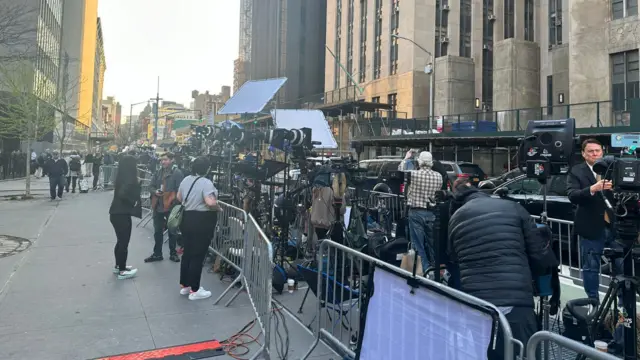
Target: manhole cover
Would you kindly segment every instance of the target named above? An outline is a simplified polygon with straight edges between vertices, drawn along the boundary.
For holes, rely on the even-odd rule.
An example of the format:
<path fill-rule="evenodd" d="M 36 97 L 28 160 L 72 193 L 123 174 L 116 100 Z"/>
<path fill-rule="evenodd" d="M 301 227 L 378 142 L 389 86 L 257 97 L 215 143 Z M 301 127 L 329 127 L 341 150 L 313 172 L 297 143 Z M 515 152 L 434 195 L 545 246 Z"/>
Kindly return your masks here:
<path fill-rule="evenodd" d="M 26 239 L 12 236 L 4 235 L 0 235 L 0 258 L 1 258 L 17 254 L 27 249 L 31 245 L 31 241 Z"/>

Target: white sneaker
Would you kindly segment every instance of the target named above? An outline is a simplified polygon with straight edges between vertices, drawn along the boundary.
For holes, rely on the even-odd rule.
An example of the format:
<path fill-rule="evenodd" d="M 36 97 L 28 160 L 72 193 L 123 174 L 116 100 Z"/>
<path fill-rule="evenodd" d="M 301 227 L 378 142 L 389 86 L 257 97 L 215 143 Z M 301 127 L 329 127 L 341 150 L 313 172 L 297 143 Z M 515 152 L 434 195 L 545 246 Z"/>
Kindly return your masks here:
<path fill-rule="evenodd" d="M 128 279 L 132 278 L 136 276 L 138 270 L 134 268 L 132 268 L 132 269 L 124 271 L 119 272 L 118 276 L 116 277 L 121 280 Z"/>
<path fill-rule="evenodd" d="M 189 295 L 190 293 L 190 289 L 191 291 L 190 287 L 182 287 L 180 290 L 180 295 Z"/>
<path fill-rule="evenodd" d="M 204 289 L 201 286 L 197 292 L 191 292 L 189 295 L 189 300 L 198 300 L 205 299 L 211 297 L 212 293 L 211 292 Z"/>
<path fill-rule="evenodd" d="M 115 274 L 119 274 L 120 272 L 118 267 L 116 267 L 118 266 L 114 267 L 113 272 Z M 131 266 L 126 266 L 126 270 L 128 270 L 128 271 L 133 269 L 133 267 Z"/>

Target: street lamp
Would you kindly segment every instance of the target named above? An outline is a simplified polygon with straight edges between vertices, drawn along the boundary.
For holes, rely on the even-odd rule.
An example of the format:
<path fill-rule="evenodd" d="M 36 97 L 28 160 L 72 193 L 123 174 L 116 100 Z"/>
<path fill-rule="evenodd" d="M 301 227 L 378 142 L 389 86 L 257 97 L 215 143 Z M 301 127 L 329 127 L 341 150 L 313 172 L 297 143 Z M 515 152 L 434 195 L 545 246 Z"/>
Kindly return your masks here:
<path fill-rule="evenodd" d="M 402 39 L 410 42 L 417 47 L 422 50 L 429 55 L 431 59 L 430 63 L 425 66 L 425 73 L 430 74 L 430 84 L 429 89 L 430 93 L 429 106 L 429 132 L 430 134 L 433 128 L 434 112 L 434 107 L 435 95 L 434 91 L 435 85 L 435 60 L 433 54 L 422 46 L 417 43 L 413 40 L 396 34 L 391 34 L 391 37 L 394 37 L 398 39 Z M 429 151 L 432 151 L 432 141 L 429 141 Z"/>
<path fill-rule="evenodd" d="M 148 101 L 141 101 L 143 102 L 134 103 L 130 105 L 130 109 L 129 126 L 129 143 L 131 143 L 132 139 L 132 116 L 133 107 L 136 105 L 138 105 L 146 103 L 148 104 Z"/>

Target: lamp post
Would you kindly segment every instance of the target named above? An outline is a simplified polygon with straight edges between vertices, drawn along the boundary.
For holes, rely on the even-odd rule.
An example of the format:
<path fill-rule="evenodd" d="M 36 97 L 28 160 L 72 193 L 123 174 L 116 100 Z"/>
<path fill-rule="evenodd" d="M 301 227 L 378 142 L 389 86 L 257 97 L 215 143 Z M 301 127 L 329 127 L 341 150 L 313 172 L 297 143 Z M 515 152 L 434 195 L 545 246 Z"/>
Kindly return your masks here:
<path fill-rule="evenodd" d="M 425 66 L 425 73 L 430 74 L 430 81 L 429 90 L 430 94 L 429 103 L 429 132 L 430 134 L 433 128 L 434 112 L 435 92 L 434 94 L 435 82 L 435 60 L 433 54 L 422 46 L 417 43 L 413 40 L 405 37 L 394 34 L 390 36 L 398 39 L 402 39 L 410 42 L 417 47 L 429 55 L 431 59 L 430 63 Z M 429 151 L 432 152 L 432 141 L 429 141 Z"/>
<path fill-rule="evenodd" d="M 144 101 L 140 102 L 134 103 L 130 105 L 130 109 L 129 126 L 129 143 L 131 143 L 132 139 L 132 116 L 133 108 L 134 106 L 146 103 L 148 104 L 148 101 Z"/>

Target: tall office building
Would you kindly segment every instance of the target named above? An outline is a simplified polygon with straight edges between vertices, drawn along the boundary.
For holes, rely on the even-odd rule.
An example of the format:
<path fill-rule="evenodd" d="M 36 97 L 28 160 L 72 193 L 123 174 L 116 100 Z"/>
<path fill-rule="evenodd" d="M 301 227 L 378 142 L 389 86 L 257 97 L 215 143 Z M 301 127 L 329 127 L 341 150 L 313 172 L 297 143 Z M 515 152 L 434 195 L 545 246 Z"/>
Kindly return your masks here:
<path fill-rule="evenodd" d="M 637 2 L 630 0 L 541 1 L 525 0 L 328 0 L 326 39 L 338 62 L 327 52 L 325 71 L 326 102 L 341 98 L 337 93 L 356 94 L 354 99 L 393 104 L 399 117 L 425 117 L 429 115 L 429 76 L 423 70 L 431 61 L 431 54 L 435 55 L 435 97 L 434 112 L 436 116 L 482 112 L 488 117 L 495 117 L 502 110 L 546 107 L 545 113 L 531 116 L 549 118 L 575 116 L 580 127 L 583 120 L 592 122 L 596 111 L 602 124 L 624 121 L 626 99 L 638 96 L 638 79 Z M 570 114 L 551 108 L 557 104 L 611 101 L 597 105 L 573 107 Z M 508 113 L 501 112 L 502 129 L 507 129 L 515 123 Z M 358 86 L 364 89 L 363 95 L 345 89 L 354 86 L 347 73 L 351 74 Z M 398 35 L 414 41 L 417 45 L 391 35 Z"/>
<path fill-rule="evenodd" d="M 100 21 L 98 17 L 98 0 L 74 0 L 72 1 L 64 1 L 64 10 L 62 47 L 69 59 L 66 76 L 69 78 L 68 97 L 70 116 L 77 120 L 78 124 L 85 128 L 102 131 L 101 119 L 102 107 L 101 109 L 102 88 L 106 66 Z"/>
<path fill-rule="evenodd" d="M 282 77 L 288 77 L 287 82 L 278 95 L 281 106 L 296 108 L 306 103 L 320 101 L 324 90 L 324 67 L 326 12 L 326 0 L 241 0 L 239 57 L 235 64 L 234 91 L 243 81 Z"/>
<path fill-rule="evenodd" d="M 0 57 L 2 58 L 15 56 L 16 59 L 26 59 L 31 63 L 27 74 L 20 74 L 20 78 L 29 78 L 32 83 L 27 87 L 32 87 L 34 92 L 40 94 L 42 98 L 54 99 L 61 81 L 60 75 L 61 59 L 63 55 L 61 44 L 62 34 L 63 0 L 7 0 L 0 11 L 12 11 L 8 14 L 2 14 L 6 16 L 14 16 L 15 25 L 5 21 L 6 26 L 12 27 L 4 31 L 11 31 L 18 34 L 16 38 L 4 37 L 5 41 L 0 46 Z M 10 59 L 9 59 L 7 64 L 21 64 Z"/>

